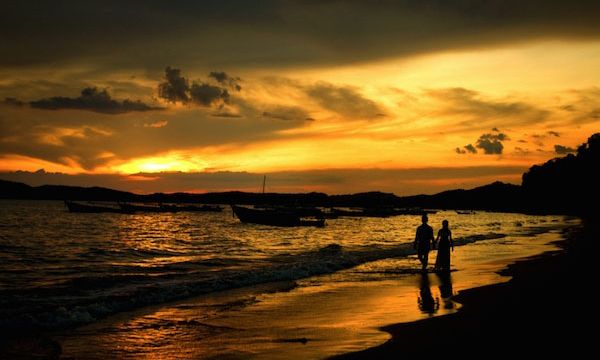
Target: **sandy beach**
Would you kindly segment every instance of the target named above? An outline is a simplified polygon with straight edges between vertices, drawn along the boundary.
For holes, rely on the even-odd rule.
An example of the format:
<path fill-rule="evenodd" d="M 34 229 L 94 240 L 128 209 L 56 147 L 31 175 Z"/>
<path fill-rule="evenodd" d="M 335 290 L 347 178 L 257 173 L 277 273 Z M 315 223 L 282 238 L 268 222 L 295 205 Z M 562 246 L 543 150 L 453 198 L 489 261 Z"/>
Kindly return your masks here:
<path fill-rule="evenodd" d="M 414 322 L 386 326 L 381 329 L 391 334 L 392 338 L 382 345 L 365 350 L 333 357 L 337 359 L 390 359 L 409 354 L 444 354 L 450 356 L 470 354 L 481 354 L 482 350 L 497 354 L 550 354 L 564 351 L 575 357 L 587 355 L 594 349 L 594 324 L 589 317 L 594 308 L 592 293 L 594 284 L 592 242 L 598 239 L 598 226 L 594 221 L 586 220 L 581 228 L 570 228 L 565 231 L 565 240 L 558 243 L 561 249 L 516 262 L 500 273 L 504 276 L 510 276 L 512 280 L 503 283 L 470 289 L 459 293 L 453 300 L 462 304 L 460 311 L 451 315 Z"/>

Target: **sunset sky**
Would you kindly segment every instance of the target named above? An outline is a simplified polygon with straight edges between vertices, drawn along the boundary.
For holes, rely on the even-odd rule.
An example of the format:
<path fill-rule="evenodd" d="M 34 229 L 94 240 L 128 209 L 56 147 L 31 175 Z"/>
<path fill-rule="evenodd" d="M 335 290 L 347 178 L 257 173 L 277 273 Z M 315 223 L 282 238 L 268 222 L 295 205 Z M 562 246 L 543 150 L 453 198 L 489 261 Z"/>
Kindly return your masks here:
<path fill-rule="evenodd" d="M 346 193 L 377 190 L 405 195 L 471 187 L 499 180 L 520 184 L 521 173 L 532 165 L 573 151 L 600 127 L 600 2 L 596 1 L 339 1 L 2 1 L 0 25 L 0 178 L 40 185 L 45 183 L 108 187 L 144 193 L 152 192 L 244 190 L 259 191 L 265 173 L 268 191 Z"/>

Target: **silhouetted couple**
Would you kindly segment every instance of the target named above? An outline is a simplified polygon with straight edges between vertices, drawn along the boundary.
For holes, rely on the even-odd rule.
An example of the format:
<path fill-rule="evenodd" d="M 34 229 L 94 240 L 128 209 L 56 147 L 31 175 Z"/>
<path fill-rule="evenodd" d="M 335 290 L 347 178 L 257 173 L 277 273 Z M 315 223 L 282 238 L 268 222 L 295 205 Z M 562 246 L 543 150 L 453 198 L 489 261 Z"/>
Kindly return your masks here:
<path fill-rule="evenodd" d="M 417 229 L 415 239 L 414 246 L 417 251 L 418 258 L 422 265 L 422 271 L 427 271 L 429 251 L 436 248 L 437 243 L 438 251 L 434 270 L 442 272 L 450 271 L 450 250 L 453 249 L 453 242 L 451 232 L 449 228 L 449 224 L 447 220 L 442 221 L 442 228 L 438 231 L 437 238 L 434 239 L 432 227 L 428 225 L 428 218 L 425 213 L 422 217 L 422 223 Z"/>

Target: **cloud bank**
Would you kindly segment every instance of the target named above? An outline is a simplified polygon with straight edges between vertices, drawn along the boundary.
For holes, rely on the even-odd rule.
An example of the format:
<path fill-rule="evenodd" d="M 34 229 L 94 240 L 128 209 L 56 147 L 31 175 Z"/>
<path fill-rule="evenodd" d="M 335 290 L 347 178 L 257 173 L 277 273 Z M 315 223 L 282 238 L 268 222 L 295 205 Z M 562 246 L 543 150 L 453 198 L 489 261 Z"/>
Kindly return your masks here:
<path fill-rule="evenodd" d="M 600 35 L 600 5 L 597 1 L 581 0 L 567 2 L 555 0 L 495 0 L 476 2 L 467 0 L 425 1 L 400 0 L 371 2 L 354 0 L 318 1 L 269 0 L 258 3 L 232 0 L 213 2 L 179 1 L 171 3 L 155 0 L 145 1 L 142 7 L 137 2 L 67 1 L 60 6 L 51 3 L 29 0 L 21 0 L 4 7 L 0 15 L 0 32 L 3 42 L 0 52 L 0 64 L 13 66 L 70 61 L 100 56 L 105 64 L 117 63 L 127 66 L 138 64 L 155 69 L 173 54 L 178 54 L 178 63 L 187 66 L 202 60 L 205 64 L 222 64 L 266 67 L 305 64 L 341 64 L 455 49 L 461 49 L 542 39 L 597 39 Z"/>
<path fill-rule="evenodd" d="M 167 66 L 165 70 L 164 81 L 158 85 L 158 93 L 159 97 L 169 102 L 186 104 L 190 103 L 206 107 L 221 107 L 230 102 L 230 94 L 228 89 L 219 85 L 214 85 L 206 82 L 196 81 L 192 81 L 190 86 L 190 81 L 181 75 L 181 70 Z M 210 72 L 209 77 L 217 81 L 217 82 L 237 91 L 241 91 L 241 86 L 238 84 L 239 78 L 233 78 L 229 76 L 224 72 Z"/>
<path fill-rule="evenodd" d="M 556 154 L 561 155 L 565 155 L 571 153 L 575 153 L 577 150 L 574 148 L 568 147 L 561 145 L 557 145 L 559 144 L 555 145 L 554 146 L 554 150 Z"/>
<path fill-rule="evenodd" d="M 82 90 L 79 97 L 74 98 L 59 96 L 32 101 L 28 103 L 32 108 L 48 110 L 58 110 L 65 109 L 90 111 L 108 114 L 120 114 L 130 112 L 140 112 L 156 110 L 161 110 L 164 108 L 147 105 L 139 100 L 133 101 L 128 99 L 122 100 L 116 100 L 112 98 L 106 89 L 99 90 L 97 87 L 89 87 Z M 15 99 L 11 102 L 15 105 Z"/>

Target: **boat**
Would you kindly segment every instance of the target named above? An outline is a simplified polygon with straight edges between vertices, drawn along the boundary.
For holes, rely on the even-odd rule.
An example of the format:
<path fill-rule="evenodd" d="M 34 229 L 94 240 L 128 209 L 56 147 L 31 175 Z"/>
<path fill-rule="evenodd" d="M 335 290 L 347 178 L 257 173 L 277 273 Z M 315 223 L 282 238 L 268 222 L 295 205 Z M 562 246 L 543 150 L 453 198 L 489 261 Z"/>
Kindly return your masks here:
<path fill-rule="evenodd" d="M 88 204 L 84 204 L 72 201 L 67 200 L 64 202 L 70 213 L 71 212 L 78 213 L 132 213 L 128 211 L 121 208 L 107 206 L 103 206 Z"/>
<path fill-rule="evenodd" d="M 336 216 L 337 217 L 363 217 L 367 216 L 363 210 L 348 210 L 336 208 L 331 208 L 330 213 Z"/>
<path fill-rule="evenodd" d="M 178 211 L 200 212 L 220 212 L 224 209 L 221 206 L 217 205 L 209 205 L 205 204 L 201 206 L 193 205 L 188 205 L 180 206 L 178 207 Z"/>
<path fill-rule="evenodd" d="M 170 204 L 159 204 L 158 206 L 150 205 L 139 205 L 128 203 L 120 203 L 119 205 L 122 210 L 132 212 L 150 212 L 155 213 L 178 212 L 220 212 L 224 209 L 217 205 L 204 205 L 200 206 L 194 205 L 187 205 L 181 206 Z"/>
<path fill-rule="evenodd" d="M 304 226 L 308 226 L 323 227 L 325 224 L 325 218 L 303 218 L 293 211 L 287 211 L 283 209 L 267 208 L 259 209 L 246 207 L 235 205 L 231 205 L 234 214 L 241 222 L 266 225 L 287 227 Z"/>
<path fill-rule="evenodd" d="M 296 215 L 301 218 L 316 218 L 320 219 L 322 218 L 331 219 L 336 218 L 338 216 L 328 211 L 323 211 L 322 209 L 312 206 L 281 205 L 259 204 L 255 204 L 253 209 L 265 209 L 276 210 L 278 211 L 292 213 Z"/>
<path fill-rule="evenodd" d="M 471 210 L 455 210 L 457 214 L 465 215 L 470 214 L 475 214 L 475 211 Z"/>
<path fill-rule="evenodd" d="M 394 215 L 422 215 L 426 214 L 430 215 L 431 214 L 435 214 L 439 211 L 435 210 L 427 209 L 424 209 L 416 207 L 414 208 L 403 208 L 395 209 L 394 211 Z"/>
<path fill-rule="evenodd" d="M 155 213 L 164 212 L 176 212 L 177 210 L 175 206 L 171 205 L 161 205 L 157 206 L 145 205 L 138 205 L 127 203 L 119 203 L 120 208 L 124 211 L 131 212 L 151 212 Z"/>
<path fill-rule="evenodd" d="M 331 212 L 339 217 L 372 217 L 385 218 L 394 216 L 405 215 L 413 215 L 434 214 L 438 211 L 432 210 L 426 210 L 418 208 L 403 208 L 381 207 L 372 207 L 368 208 L 364 208 L 348 210 L 344 209 L 334 208 L 331 209 Z"/>

